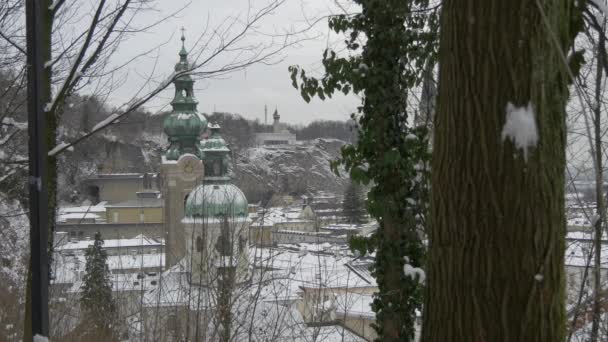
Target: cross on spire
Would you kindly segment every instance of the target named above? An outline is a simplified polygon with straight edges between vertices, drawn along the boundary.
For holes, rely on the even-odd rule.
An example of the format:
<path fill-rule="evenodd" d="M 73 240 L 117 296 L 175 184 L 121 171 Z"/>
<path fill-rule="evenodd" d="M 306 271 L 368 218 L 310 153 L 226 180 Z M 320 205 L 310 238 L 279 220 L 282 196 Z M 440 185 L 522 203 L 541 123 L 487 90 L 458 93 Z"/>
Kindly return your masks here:
<path fill-rule="evenodd" d="M 182 26 L 180 30 L 181 30 L 182 34 L 181 37 L 182 44 L 184 44 L 185 38 L 185 28 Z"/>

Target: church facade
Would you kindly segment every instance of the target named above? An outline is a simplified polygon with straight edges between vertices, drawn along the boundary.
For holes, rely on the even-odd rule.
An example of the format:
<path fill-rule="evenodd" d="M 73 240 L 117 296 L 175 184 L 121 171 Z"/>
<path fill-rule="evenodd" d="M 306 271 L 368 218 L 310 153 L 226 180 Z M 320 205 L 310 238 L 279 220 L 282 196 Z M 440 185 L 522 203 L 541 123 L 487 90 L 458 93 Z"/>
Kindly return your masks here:
<path fill-rule="evenodd" d="M 232 183 L 232 174 L 229 168 L 230 150 L 221 135 L 219 126 L 208 122 L 206 117 L 197 111 L 197 102 L 193 90 L 194 81 L 188 73 L 191 67 L 182 35 L 182 48 L 179 53 L 180 59 L 175 66 L 176 77 L 174 81 L 175 94 L 171 104 L 173 109 L 162 125 L 170 144 L 162 155 L 160 178 L 162 197 L 164 201 L 164 228 L 166 240 L 166 263 L 163 277 L 164 283 L 146 295 L 150 307 L 148 311 L 157 313 L 153 316 L 158 319 L 159 305 L 165 297 L 171 304 L 160 317 L 164 322 L 158 326 L 169 327 L 168 333 L 159 335 L 167 336 L 168 340 L 180 340 L 185 329 L 181 325 L 192 317 L 201 317 L 203 310 L 205 318 L 227 322 L 231 321 L 230 311 L 221 308 L 230 304 L 232 290 L 247 281 L 249 272 L 248 255 L 248 202 L 242 191 Z M 144 315 L 144 323 L 147 332 L 157 333 L 151 324 L 159 323 Z M 179 285 L 176 294 L 173 290 L 174 280 Z M 192 298 L 193 291 L 201 295 Z M 222 323 L 223 330 L 230 329 Z M 217 309 L 211 310 L 211 302 Z"/>

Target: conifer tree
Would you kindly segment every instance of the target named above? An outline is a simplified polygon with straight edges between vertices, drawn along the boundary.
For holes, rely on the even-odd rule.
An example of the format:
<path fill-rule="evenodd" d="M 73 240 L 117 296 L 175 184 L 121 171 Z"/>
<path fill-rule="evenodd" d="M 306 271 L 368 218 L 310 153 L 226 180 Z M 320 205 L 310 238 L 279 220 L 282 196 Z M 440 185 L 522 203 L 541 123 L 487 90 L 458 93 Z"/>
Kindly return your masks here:
<path fill-rule="evenodd" d="M 89 247 L 85 253 L 86 259 L 85 274 L 83 278 L 83 283 L 81 298 L 81 306 L 83 313 L 83 332 L 85 337 L 89 337 L 100 338 L 106 341 L 111 341 L 116 340 L 114 328 L 116 308 L 112 296 L 112 285 L 109 275 L 109 268 L 106 262 L 107 258 L 107 253 L 102 248 L 104 242 L 99 232 L 96 232 L 93 245 Z"/>
<path fill-rule="evenodd" d="M 345 190 L 343 202 L 343 214 L 346 218 L 346 222 L 351 223 L 363 223 L 365 220 L 366 211 L 365 206 L 365 200 L 363 197 L 363 190 L 361 186 L 355 182 L 351 180 Z"/>

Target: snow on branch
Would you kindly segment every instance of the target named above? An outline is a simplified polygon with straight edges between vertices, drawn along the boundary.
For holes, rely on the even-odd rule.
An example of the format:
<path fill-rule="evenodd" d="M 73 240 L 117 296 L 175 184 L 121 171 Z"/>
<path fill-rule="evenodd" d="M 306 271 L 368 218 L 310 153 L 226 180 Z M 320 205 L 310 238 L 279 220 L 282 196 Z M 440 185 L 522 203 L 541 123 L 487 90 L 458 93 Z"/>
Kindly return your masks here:
<path fill-rule="evenodd" d="M 506 109 L 506 120 L 502 130 L 502 138 L 503 142 L 507 138 L 512 141 L 516 148 L 523 150 L 524 160 L 527 161 L 528 157 L 528 149 L 537 145 L 539 137 L 534 110 L 530 101 L 526 107 L 518 107 L 509 102 L 508 101 Z"/>
<path fill-rule="evenodd" d="M 604 1 L 602 0 L 591 0 L 591 1 L 596 8 L 602 12 L 605 17 L 608 17 L 608 7 Z"/>
<path fill-rule="evenodd" d="M 109 125 L 120 117 L 119 116 L 116 112 L 115 114 L 110 115 L 105 119 L 96 124 L 92 129 L 92 131 L 97 131 Z"/>
<path fill-rule="evenodd" d="M 63 142 L 59 144 L 58 144 L 52 149 L 48 152 L 48 156 L 55 156 L 58 152 L 63 150 L 67 148 L 70 145 L 67 143 Z"/>

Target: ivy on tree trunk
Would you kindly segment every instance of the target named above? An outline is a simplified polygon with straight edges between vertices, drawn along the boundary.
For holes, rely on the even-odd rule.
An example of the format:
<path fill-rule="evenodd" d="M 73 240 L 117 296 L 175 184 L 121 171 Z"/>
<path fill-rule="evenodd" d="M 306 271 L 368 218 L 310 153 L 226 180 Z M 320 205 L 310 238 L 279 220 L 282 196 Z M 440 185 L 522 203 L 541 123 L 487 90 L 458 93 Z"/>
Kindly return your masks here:
<path fill-rule="evenodd" d="M 356 239 L 351 246 L 363 252 L 375 250 L 376 254 L 372 273 L 377 281 L 379 289 L 372 306 L 376 314 L 376 327 L 379 341 L 406 341 L 414 339 L 416 313 L 422 306 L 422 278 L 403 271 L 405 266 L 421 269 L 425 262 L 425 249 L 421 241 L 423 234 L 422 222 L 427 208 L 426 166 L 429 155 L 425 128 L 408 126 L 407 99 L 408 91 L 421 83 L 424 68 L 432 64 L 435 49 L 437 7 L 429 7 L 429 1 L 377 0 L 355 0 L 361 7 L 361 13 L 350 15 L 338 15 L 330 18 L 329 26 L 336 32 L 346 34 L 346 48 L 354 52 L 352 57 L 342 58 L 330 49 L 325 51 L 323 62 L 326 73 L 322 78 L 309 77 L 300 67 L 290 67 L 293 84 L 308 102 L 313 95 L 325 99 L 338 90 L 346 94 L 352 91 L 363 96 L 362 105 L 353 117 L 358 123 L 358 143 L 342 147 L 342 159 L 331 164 L 336 173 L 339 164 L 343 165 L 354 181 L 373 184 L 368 196 L 368 212 L 380 223 L 377 232 L 369 239 Z"/>

